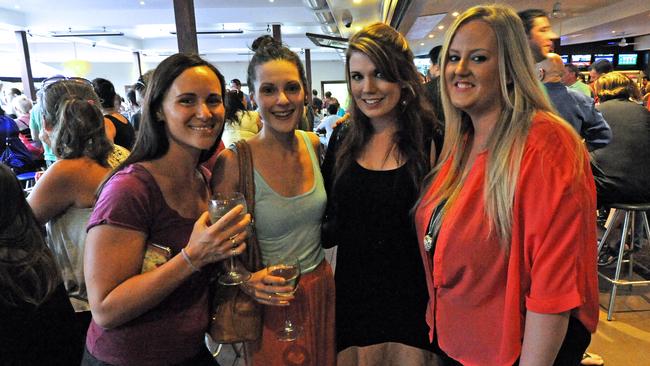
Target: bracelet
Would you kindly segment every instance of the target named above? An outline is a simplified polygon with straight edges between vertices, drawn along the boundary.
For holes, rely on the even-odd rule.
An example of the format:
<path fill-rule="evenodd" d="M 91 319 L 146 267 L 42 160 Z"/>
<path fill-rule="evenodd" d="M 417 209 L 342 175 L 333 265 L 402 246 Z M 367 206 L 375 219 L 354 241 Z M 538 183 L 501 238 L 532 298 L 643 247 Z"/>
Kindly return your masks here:
<path fill-rule="evenodd" d="M 194 266 L 185 250 L 185 248 L 182 248 L 181 251 L 182 256 L 185 261 L 188 265 L 193 271 L 194 272 L 198 272 L 201 270 L 195 266 Z"/>

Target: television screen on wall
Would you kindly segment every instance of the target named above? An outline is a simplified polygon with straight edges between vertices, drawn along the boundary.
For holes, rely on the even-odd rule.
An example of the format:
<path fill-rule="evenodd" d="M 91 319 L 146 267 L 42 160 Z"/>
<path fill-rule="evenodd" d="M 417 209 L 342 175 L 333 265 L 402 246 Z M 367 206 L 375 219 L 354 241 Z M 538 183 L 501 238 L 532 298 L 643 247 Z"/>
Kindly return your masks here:
<path fill-rule="evenodd" d="M 591 54 L 573 54 L 575 55 L 571 55 L 571 63 L 577 66 L 588 66 L 591 62 Z"/>
<path fill-rule="evenodd" d="M 606 60 L 613 64 L 614 60 L 614 55 L 612 54 L 595 54 L 594 57 L 594 62 L 601 60 Z"/>
<path fill-rule="evenodd" d="M 637 56 L 639 56 L 635 53 L 633 54 L 619 54 L 618 57 L 618 65 L 625 66 L 632 66 L 637 65 Z"/>

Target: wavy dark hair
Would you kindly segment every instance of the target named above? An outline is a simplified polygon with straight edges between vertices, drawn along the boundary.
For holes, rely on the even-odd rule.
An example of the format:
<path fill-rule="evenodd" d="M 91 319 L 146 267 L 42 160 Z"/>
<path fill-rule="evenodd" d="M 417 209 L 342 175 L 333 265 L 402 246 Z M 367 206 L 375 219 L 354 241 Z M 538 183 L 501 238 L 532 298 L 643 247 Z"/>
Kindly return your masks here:
<path fill-rule="evenodd" d="M 90 84 L 76 80 L 61 80 L 46 87 L 39 95 L 39 100 L 44 118 L 44 124 L 53 130 L 53 150 L 56 156 L 63 159 L 70 159 L 85 156 L 92 159 L 101 165 L 108 166 L 107 159 L 112 149 L 112 145 L 105 133 L 103 116 L 98 107 L 99 99 Z"/>
<path fill-rule="evenodd" d="M 0 194 L 3 198 L 2 210 L 0 210 L 0 303 L 4 306 L 16 306 L 26 302 L 37 306 L 47 300 L 60 282 L 60 275 L 53 256 L 46 244 L 40 227 L 30 207 L 25 198 L 20 184 L 12 171 L 5 164 L 0 164 Z"/>
<path fill-rule="evenodd" d="M 237 117 L 237 112 L 241 111 L 245 113 L 247 111 L 244 105 L 244 95 L 242 91 L 236 90 L 231 90 L 227 92 L 225 99 L 225 107 L 226 111 L 225 118 L 225 122 L 229 124 L 239 124 L 240 121 Z"/>
<path fill-rule="evenodd" d="M 151 77 L 147 86 L 142 108 L 141 123 L 136 142 L 129 156 L 114 172 L 118 171 L 127 166 L 134 163 L 158 159 L 166 154 L 169 149 L 169 142 L 165 126 L 157 117 L 157 113 L 162 110 L 162 103 L 165 96 L 172 84 L 181 73 L 190 68 L 203 66 L 207 67 L 215 73 L 220 82 L 221 96 L 225 95 L 225 80 L 223 76 L 215 66 L 195 54 L 185 54 L 177 53 L 163 60 L 156 68 Z M 209 149 L 202 151 L 199 160 L 199 164 L 209 159 L 214 153 L 221 139 L 222 129 L 214 143 Z"/>
<path fill-rule="evenodd" d="M 351 37 L 346 55 L 346 77 L 349 91 L 351 95 L 349 59 L 354 52 L 359 52 L 369 57 L 379 72 L 383 74 L 387 81 L 400 84 L 401 90 L 401 98 L 397 108 L 400 109 L 394 141 L 400 153 L 405 156 L 407 169 L 414 186 L 419 187 L 421 180 L 429 169 L 429 156 L 425 148 L 425 141 L 432 138 L 436 119 L 431 106 L 424 91 L 413 60 L 414 56 L 405 38 L 393 28 L 383 23 L 376 23 L 362 29 Z M 350 98 L 349 112 L 351 121 L 349 129 L 338 150 L 336 156 L 334 184 L 357 158 L 373 134 L 373 127 L 369 119 L 359 108 L 354 99 Z"/>
<path fill-rule="evenodd" d="M 113 84 L 109 80 L 102 78 L 96 78 L 92 80 L 93 87 L 100 100 L 102 108 L 114 108 L 115 104 L 116 92 Z"/>
<path fill-rule="evenodd" d="M 261 65 L 267 62 L 277 60 L 282 60 L 287 61 L 295 65 L 298 70 L 302 85 L 303 91 L 309 90 L 309 86 L 307 82 L 303 65 L 298 55 L 285 46 L 280 42 L 267 34 L 256 39 L 250 48 L 255 52 L 249 64 L 247 71 L 247 82 L 251 93 L 255 94 L 256 70 L 257 66 Z"/>

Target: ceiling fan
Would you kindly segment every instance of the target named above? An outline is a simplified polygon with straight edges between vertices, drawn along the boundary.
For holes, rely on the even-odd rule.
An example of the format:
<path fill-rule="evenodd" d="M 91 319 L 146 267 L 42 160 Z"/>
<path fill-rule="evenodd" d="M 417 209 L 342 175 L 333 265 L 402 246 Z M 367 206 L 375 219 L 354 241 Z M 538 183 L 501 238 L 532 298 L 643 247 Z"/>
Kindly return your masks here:
<path fill-rule="evenodd" d="M 626 47 L 630 45 L 634 45 L 635 43 L 628 43 L 625 37 L 625 32 L 622 32 L 621 35 L 622 37 L 620 41 L 618 42 L 608 42 L 607 44 L 612 46 L 625 47 Z"/>
<path fill-rule="evenodd" d="M 552 18 L 563 18 L 567 16 L 567 12 L 566 14 L 562 9 L 562 7 L 560 1 L 556 1 L 553 5 L 551 12 L 549 13 L 549 17 Z"/>

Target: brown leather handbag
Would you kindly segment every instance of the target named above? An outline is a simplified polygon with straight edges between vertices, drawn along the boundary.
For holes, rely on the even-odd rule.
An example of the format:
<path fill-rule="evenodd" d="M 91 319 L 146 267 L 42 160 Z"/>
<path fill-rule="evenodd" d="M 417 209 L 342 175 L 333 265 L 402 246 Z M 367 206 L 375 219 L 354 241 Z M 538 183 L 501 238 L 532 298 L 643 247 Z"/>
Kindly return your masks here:
<path fill-rule="evenodd" d="M 213 280 L 210 291 L 211 297 L 211 318 L 209 333 L 214 341 L 220 343 L 232 343 L 254 341 L 260 338 L 262 333 L 262 305 L 243 291 L 239 286 L 224 286 Z M 255 188 L 253 174 L 252 157 L 249 146 L 243 139 L 235 143 L 239 166 L 239 190 L 245 197 L 247 204 L 248 211 L 254 218 L 255 200 Z M 250 234 L 246 241 L 247 245 L 247 250 L 238 257 L 246 269 L 253 273 L 263 268 L 260 249 L 255 232 L 255 226 L 253 221 Z"/>

